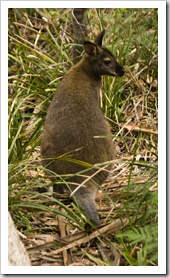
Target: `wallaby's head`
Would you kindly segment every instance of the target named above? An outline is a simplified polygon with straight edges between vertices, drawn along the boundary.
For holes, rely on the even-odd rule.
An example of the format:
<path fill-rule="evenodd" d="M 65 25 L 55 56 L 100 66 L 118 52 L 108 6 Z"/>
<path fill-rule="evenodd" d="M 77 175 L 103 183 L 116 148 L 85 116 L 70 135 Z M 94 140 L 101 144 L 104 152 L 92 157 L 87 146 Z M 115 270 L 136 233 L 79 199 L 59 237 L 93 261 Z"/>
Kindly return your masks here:
<path fill-rule="evenodd" d="M 103 30 L 104 31 L 100 32 L 96 39 L 94 43 L 87 41 L 84 42 L 84 49 L 89 61 L 91 65 L 91 69 L 94 74 L 99 76 L 104 75 L 119 76 L 123 76 L 124 72 L 125 72 L 123 67 L 119 64 L 111 52 L 106 48 L 102 46 L 102 42 L 105 31 Z"/>

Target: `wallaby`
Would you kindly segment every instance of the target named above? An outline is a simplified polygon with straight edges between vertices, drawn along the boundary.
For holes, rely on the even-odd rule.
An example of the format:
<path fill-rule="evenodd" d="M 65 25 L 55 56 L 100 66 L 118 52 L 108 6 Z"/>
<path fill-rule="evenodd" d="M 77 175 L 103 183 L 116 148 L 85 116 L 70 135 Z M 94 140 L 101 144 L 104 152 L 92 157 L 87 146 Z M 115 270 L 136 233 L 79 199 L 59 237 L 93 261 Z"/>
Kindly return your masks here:
<path fill-rule="evenodd" d="M 115 147 L 112 140 L 112 135 L 109 124 L 104 117 L 99 105 L 99 98 L 101 86 L 101 76 L 105 75 L 116 76 L 123 76 L 124 72 L 124 68 L 117 62 L 115 58 L 109 50 L 102 46 L 102 41 L 105 31 L 103 30 L 96 38 L 95 42 L 84 41 L 84 49 L 85 53 L 80 61 L 67 72 L 60 84 L 56 92 L 48 109 L 41 144 L 41 150 L 44 166 L 58 175 L 63 175 L 70 174 L 70 178 L 67 181 L 70 187 L 71 191 L 75 191 L 73 195 L 75 201 L 92 223 L 97 226 L 101 224 L 96 207 L 95 200 L 98 188 L 97 184 L 102 184 L 108 176 L 108 171 L 100 171 L 90 179 L 90 177 L 95 171 L 90 170 L 81 175 L 73 175 L 87 168 L 81 162 L 85 162 L 91 165 L 109 161 L 113 159 L 115 155 Z M 56 183 L 53 187 L 54 192 L 62 193 L 66 186 Z M 79 185 L 78 191 L 75 190 Z M 87 180 L 87 174 L 89 177 Z"/>

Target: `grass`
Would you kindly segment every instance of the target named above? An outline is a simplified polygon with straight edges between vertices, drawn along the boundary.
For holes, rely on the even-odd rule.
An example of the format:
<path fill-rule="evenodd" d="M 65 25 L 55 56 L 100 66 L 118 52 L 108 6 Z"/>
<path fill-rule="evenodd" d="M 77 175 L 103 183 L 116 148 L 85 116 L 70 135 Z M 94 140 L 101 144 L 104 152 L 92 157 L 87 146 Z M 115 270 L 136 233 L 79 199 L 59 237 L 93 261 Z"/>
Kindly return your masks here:
<path fill-rule="evenodd" d="M 158 245 L 157 223 L 158 219 L 157 164 L 157 122 L 158 100 L 157 77 L 157 53 L 158 49 L 157 36 L 157 9 L 91 9 L 87 12 L 89 27 L 89 37 L 93 38 L 97 32 L 105 27 L 106 31 L 104 43 L 115 55 L 121 64 L 125 66 L 126 73 L 123 78 L 104 77 L 103 82 L 103 93 L 101 97 L 101 108 L 112 127 L 114 140 L 117 144 L 118 153 L 113 165 L 109 180 L 103 186 L 99 185 L 100 193 L 97 197 L 97 204 L 102 223 L 106 225 L 106 230 L 93 231 L 88 236 L 84 231 L 85 217 L 76 205 L 69 201 L 67 196 L 53 196 L 49 193 L 37 193 L 38 189 L 45 185 L 50 186 L 50 182 L 42 167 L 40 155 L 40 140 L 47 108 L 59 84 L 62 77 L 72 65 L 71 56 L 72 39 L 71 26 L 72 15 L 69 9 L 9 9 L 9 150 L 9 209 L 18 230 L 26 236 L 24 242 L 30 255 L 33 265 L 128 265 L 132 266 L 141 265 L 158 265 Z M 65 252 L 55 253 L 64 246 L 73 245 L 79 235 L 81 243 L 79 247 L 75 245 Z M 117 220 L 121 220 L 114 230 L 108 226 Z M 63 182 L 67 182 L 65 177 L 60 177 Z M 66 228 L 61 225 L 65 222 Z"/>

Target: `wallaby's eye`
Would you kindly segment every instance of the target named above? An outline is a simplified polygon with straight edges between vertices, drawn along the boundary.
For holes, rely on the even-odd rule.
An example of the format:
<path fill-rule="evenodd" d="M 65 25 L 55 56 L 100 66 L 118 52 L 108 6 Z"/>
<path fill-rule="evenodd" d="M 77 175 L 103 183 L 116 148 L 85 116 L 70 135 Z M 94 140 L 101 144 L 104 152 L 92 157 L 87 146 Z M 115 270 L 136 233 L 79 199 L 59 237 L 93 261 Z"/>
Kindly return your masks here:
<path fill-rule="evenodd" d="M 109 65 L 111 63 L 111 59 L 109 58 L 105 58 L 104 61 L 105 65 Z"/>

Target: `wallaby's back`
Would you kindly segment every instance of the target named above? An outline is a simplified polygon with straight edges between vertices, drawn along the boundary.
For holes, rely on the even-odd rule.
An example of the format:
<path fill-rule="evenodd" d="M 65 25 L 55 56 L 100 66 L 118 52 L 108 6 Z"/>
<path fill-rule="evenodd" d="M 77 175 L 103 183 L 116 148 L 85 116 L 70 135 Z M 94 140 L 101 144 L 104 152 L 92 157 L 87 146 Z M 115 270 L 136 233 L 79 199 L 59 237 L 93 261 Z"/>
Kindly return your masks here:
<path fill-rule="evenodd" d="M 49 107 L 47 114 L 42 138 L 41 151 L 43 158 L 43 162 L 46 167 L 59 175 L 68 174 L 75 174 L 85 168 L 81 162 L 86 162 L 92 164 L 109 161 L 113 159 L 115 150 L 111 137 L 112 136 L 109 125 L 105 119 L 99 107 L 99 96 L 101 85 L 101 75 L 123 76 L 124 71 L 109 51 L 101 46 L 104 32 L 101 32 L 94 43 L 86 42 L 84 44 L 85 53 L 80 62 L 71 68 L 64 77 L 57 90 Z M 95 225 L 99 225 L 100 221 L 98 215 L 95 204 L 95 199 L 97 191 L 96 183 L 100 184 L 106 179 L 108 175 L 106 171 L 101 171 L 85 184 L 85 187 L 82 187 L 75 192 L 74 196 L 78 204 L 89 218 Z M 74 176 L 68 180 L 72 182 L 71 189 L 74 190 L 78 185 L 83 182 L 85 178 L 78 176 Z M 60 192 L 62 191 L 62 187 L 55 185 L 54 190 Z M 94 172 L 90 171 L 84 174 L 90 175 Z M 79 159 L 80 163 L 77 162 Z"/>

